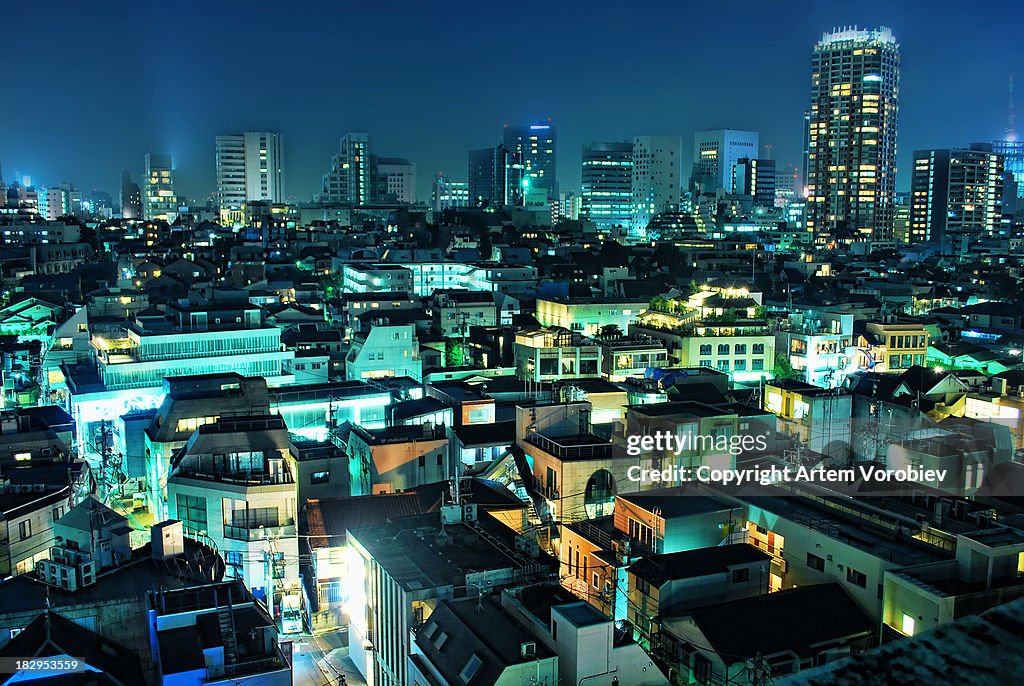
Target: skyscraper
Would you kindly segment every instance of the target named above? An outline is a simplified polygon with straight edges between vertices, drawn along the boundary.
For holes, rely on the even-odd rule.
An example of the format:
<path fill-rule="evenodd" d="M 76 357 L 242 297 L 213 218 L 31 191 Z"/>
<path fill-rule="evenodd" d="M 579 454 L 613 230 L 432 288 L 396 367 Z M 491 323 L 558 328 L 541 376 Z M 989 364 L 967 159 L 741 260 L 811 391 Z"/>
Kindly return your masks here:
<path fill-rule="evenodd" d="M 222 223 L 236 223 L 244 220 L 244 206 L 251 201 L 284 202 L 283 140 L 280 134 L 271 132 L 247 132 L 238 134 L 216 136 L 216 167 L 217 201 Z"/>
<path fill-rule="evenodd" d="M 540 189 L 546 190 L 548 199 L 555 199 L 557 195 L 556 166 L 556 128 L 546 121 L 522 126 L 505 125 L 503 132 L 503 144 L 506 150 L 518 156 L 523 166 L 523 187 L 525 191 Z"/>
<path fill-rule="evenodd" d="M 469 151 L 469 201 L 471 206 L 500 208 L 523 205 L 524 165 L 519 154 L 509 150 L 502 144 L 492 148 Z"/>
<path fill-rule="evenodd" d="M 712 195 L 720 189 L 724 189 L 726 193 L 734 193 L 733 180 L 733 168 L 741 158 L 754 159 L 758 157 L 759 147 L 759 134 L 755 132 L 724 129 L 720 130 L 701 131 L 694 134 L 693 158 L 693 170 L 690 182 L 691 191 Z"/>
<path fill-rule="evenodd" d="M 681 138 L 677 136 L 637 136 L 633 142 L 633 161 L 631 187 L 632 201 L 632 218 L 629 236 L 631 240 L 644 240 L 647 236 L 647 226 L 658 213 L 678 209 L 680 193 L 680 176 Z"/>
<path fill-rule="evenodd" d="M 591 221 L 601 230 L 628 226 L 632 216 L 633 142 L 595 142 L 584 146 L 582 156 L 582 176 L 580 210 L 580 217 Z"/>
<path fill-rule="evenodd" d="M 911 198 L 908 243 L 933 242 L 945 253 L 963 254 L 972 243 L 997 233 L 1002 219 L 1001 200 L 1003 188 L 1003 156 L 984 149 L 915 150 L 911 190 Z"/>
<path fill-rule="evenodd" d="M 143 218 L 148 221 L 157 220 L 172 222 L 176 219 L 178 206 L 177 197 L 174 191 L 172 157 L 169 153 L 148 153 L 145 158 L 146 169 L 144 178 L 143 207 Z"/>
<path fill-rule="evenodd" d="M 121 216 L 126 219 L 140 219 L 142 216 L 141 199 L 141 190 L 137 183 L 133 182 L 128 171 L 124 170 L 122 174 L 120 195 L 121 211 Z"/>
<path fill-rule="evenodd" d="M 756 207 L 771 207 L 775 205 L 776 187 L 776 165 L 774 160 L 741 158 L 733 166 L 732 180 L 733 194 L 751 196 Z"/>
<path fill-rule="evenodd" d="M 844 28 L 825 34 L 815 47 L 813 56 L 812 95 L 807 124 L 806 226 L 820 246 L 859 240 L 892 240 L 894 218 L 897 126 L 899 90 L 899 47 L 889 28 L 870 29 Z"/>
<path fill-rule="evenodd" d="M 345 135 L 341 140 L 339 152 L 332 157 L 330 170 L 323 178 L 321 193 L 316 196 L 319 203 L 331 204 L 366 205 L 371 202 L 375 173 L 375 164 L 372 154 L 369 133 L 353 132 Z"/>

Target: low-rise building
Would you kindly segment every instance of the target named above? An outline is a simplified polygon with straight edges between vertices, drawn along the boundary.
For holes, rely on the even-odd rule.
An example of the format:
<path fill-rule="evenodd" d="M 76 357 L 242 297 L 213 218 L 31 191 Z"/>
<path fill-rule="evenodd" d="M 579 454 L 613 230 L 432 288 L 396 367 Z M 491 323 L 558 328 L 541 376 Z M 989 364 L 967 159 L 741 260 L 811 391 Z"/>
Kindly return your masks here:
<path fill-rule="evenodd" d="M 685 610 L 764 594 L 769 591 L 770 556 L 745 542 L 643 557 L 628 568 L 629 577 L 628 596 L 630 609 L 627 616 L 644 645 L 650 646 L 651 618 L 677 616 Z"/>
<path fill-rule="evenodd" d="M 451 475 L 445 427 L 415 424 L 369 430 L 357 425 L 347 425 L 347 444 L 351 495 L 365 495 L 373 493 L 392 493 L 447 479 Z"/>
<path fill-rule="evenodd" d="M 882 620 L 883 640 L 916 635 L 968 615 L 976 614 L 1024 596 L 1024 536 L 1016 529 L 999 526 L 957 536 L 955 559 L 885 571 L 883 585 L 883 609 Z"/>
<path fill-rule="evenodd" d="M 274 620 L 239 580 L 173 590 L 161 590 L 148 596 L 149 635 L 157 671 L 157 684 L 161 686 L 230 683 L 239 686 L 292 686 L 291 644 L 278 644 L 278 628 Z"/>
<path fill-rule="evenodd" d="M 278 415 L 223 418 L 198 428 L 183 448 L 173 458 L 167 484 L 167 494 L 170 517 L 182 521 L 186 531 L 209 537 L 221 552 L 231 577 L 243 580 L 256 596 L 277 612 L 286 596 L 299 596 L 298 548 L 296 527 L 297 489 L 290 453 L 293 449 L 285 424 Z"/>
<path fill-rule="evenodd" d="M 353 340 L 351 349 L 346 359 L 346 378 L 350 380 L 362 380 L 402 376 L 408 376 L 418 381 L 422 380 L 422 362 L 420 358 L 420 348 L 414 324 L 395 325 L 375 326 L 365 333 L 357 335 Z"/>
<path fill-rule="evenodd" d="M 808 667 L 826 663 L 872 646 L 875 634 L 875 624 L 844 591 L 838 584 L 832 583 L 789 589 L 771 594 L 712 605 L 659 621 L 652 637 L 652 653 L 659 662 L 678 674 L 683 683 L 709 684 L 728 683 L 740 686 L 755 686 L 770 678 L 776 679 Z"/>
<path fill-rule="evenodd" d="M 412 653 L 412 629 L 426 624 L 440 602 L 464 594 L 481 596 L 508 586 L 548 579 L 555 571 L 558 562 L 535 549 L 531 552 L 516 544 L 514 534 L 485 513 L 478 513 L 474 505 L 442 507 L 442 513 L 409 518 L 378 526 L 348 529 L 348 542 L 354 553 L 348 571 L 353 590 L 349 628 L 349 654 L 361 674 L 371 683 L 409 684 L 409 657 Z"/>
<path fill-rule="evenodd" d="M 544 328 L 540 329 L 529 329 L 517 332 L 514 347 L 515 363 L 517 376 L 521 379 L 533 382 L 554 381 L 563 378 L 595 378 L 600 376 L 602 354 L 601 349 L 595 342 L 565 328 Z"/>
<path fill-rule="evenodd" d="M 850 451 L 852 412 L 852 396 L 841 388 L 826 388 L 790 379 L 769 381 L 764 388 L 764 408 L 779 417 L 779 426 L 782 432 L 795 437 L 802 447 L 833 460 L 845 460 Z"/>

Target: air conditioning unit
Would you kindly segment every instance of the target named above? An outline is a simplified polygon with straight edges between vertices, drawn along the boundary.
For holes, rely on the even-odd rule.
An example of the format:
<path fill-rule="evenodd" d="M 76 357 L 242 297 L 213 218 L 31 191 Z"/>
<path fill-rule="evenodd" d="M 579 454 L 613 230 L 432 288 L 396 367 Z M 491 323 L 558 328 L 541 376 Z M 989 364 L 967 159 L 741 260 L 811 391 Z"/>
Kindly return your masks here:
<path fill-rule="evenodd" d="M 475 504 L 467 504 L 463 506 L 463 521 L 467 523 L 478 521 L 478 506 Z"/>

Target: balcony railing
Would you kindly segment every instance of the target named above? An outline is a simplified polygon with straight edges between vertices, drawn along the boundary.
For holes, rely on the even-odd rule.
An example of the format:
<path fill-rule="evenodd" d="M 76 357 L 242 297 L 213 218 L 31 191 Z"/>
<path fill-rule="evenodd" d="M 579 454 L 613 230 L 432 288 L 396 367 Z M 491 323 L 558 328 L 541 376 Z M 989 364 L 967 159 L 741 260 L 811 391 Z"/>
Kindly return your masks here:
<path fill-rule="evenodd" d="M 286 525 L 274 526 L 250 527 L 242 526 L 224 525 L 224 536 L 229 539 L 250 542 L 278 538 L 296 536 L 296 528 L 294 524 L 284 524 Z"/>
<path fill-rule="evenodd" d="M 590 437 L 592 442 L 581 442 L 581 437 L 552 438 L 535 433 L 529 433 L 526 438 L 527 442 L 560 459 L 610 459 L 613 455 L 613 444 L 601 441 L 597 436 Z"/>

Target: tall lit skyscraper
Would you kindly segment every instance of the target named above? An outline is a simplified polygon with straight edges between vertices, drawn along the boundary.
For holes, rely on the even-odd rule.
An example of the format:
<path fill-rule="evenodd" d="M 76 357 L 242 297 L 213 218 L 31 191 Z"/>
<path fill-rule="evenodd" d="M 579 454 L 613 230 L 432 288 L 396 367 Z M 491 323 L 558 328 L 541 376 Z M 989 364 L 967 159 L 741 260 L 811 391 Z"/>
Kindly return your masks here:
<path fill-rule="evenodd" d="M 280 134 L 269 132 L 247 132 L 238 134 L 216 136 L 216 168 L 217 200 L 222 222 L 231 223 L 244 220 L 244 206 L 251 201 L 284 202 L 283 140 Z"/>
<path fill-rule="evenodd" d="M 145 158 L 146 167 L 144 180 L 144 188 L 142 200 L 143 208 L 143 218 L 148 221 L 157 220 L 172 222 L 176 219 L 178 207 L 177 197 L 174 191 L 172 156 L 167 153 L 148 153 Z"/>
<path fill-rule="evenodd" d="M 816 244 L 825 245 L 862 240 L 891 240 L 894 222 L 897 126 L 899 91 L 899 47 L 889 28 L 870 29 L 844 28 L 825 34 L 815 47 L 813 56 L 812 95 L 807 124 L 806 227 L 814 236 Z"/>
<path fill-rule="evenodd" d="M 633 240 L 644 240 L 647 236 L 647 226 L 658 213 L 678 209 L 680 194 L 680 163 L 682 140 L 677 136 L 637 136 L 633 142 L 633 162 L 631 188 L 633 209 L 629 237 Z"/>
<path fill-rule="evenodd" d="M 720 130 L 701 131 L 694 134 L 693 158 L 693 169 L 690 185 L 692 191 L 707 194 L 713 194 L 723 188 L 727 193 L 734 193 L 733 168 L 741 158 L 757 159 L 759 151 L 759 134 L 755 132 L 724 129 Z"/>
<path fill-rule="evenodd" d="M 582 152 L 580 217 L 591 221 L 601 230 L 628 226 L 631 220 L 632 210 L 633 142 L 596 142 L 585 145 Z"/>
<path fill-rule="evenodd" d="M 372 157 L 370 137 L 368 133 L 355 132 L 346 134 L 341 140 L 339 152 L 332 157 L 331 169 L 323 178 L 321 193 L 317 194 L 317 201 L 330 204 L 364 205 L 370 204 L 375 174 L 375 163 Z"/>
<path fill-rule="evenodd" d="M 520 157 L 523 167 L 524 188 L 528 191 L 532 189 L 545 189 L 549 200 L 557 198 L 556 163 L 556 128 L 548 122 L 539 122 L 523 126 L 505 125 L 503 132 L 503 144 L 506 150 Z"/>
<path fill-rule="evenodd" d="M 991 236 L 998 231 L 1002 219 L 1001 200 L 1003 189 L 1003 155 L 980 149 L 915 150 L 911 190 L 910 218 L 907 242 L 933 242 L 947 254 L 963 254 L 971 244 L 982 238 Z"/>

